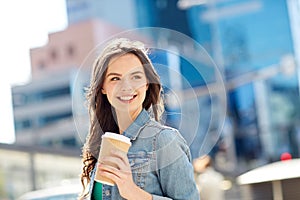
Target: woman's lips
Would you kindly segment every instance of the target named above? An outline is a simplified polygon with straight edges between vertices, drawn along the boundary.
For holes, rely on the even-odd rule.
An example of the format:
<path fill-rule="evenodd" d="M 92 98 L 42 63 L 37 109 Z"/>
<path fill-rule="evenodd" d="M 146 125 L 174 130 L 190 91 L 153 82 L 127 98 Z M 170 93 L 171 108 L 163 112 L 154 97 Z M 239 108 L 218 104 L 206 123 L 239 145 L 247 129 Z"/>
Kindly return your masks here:
<path fill-rule="evenodd" d="M 125 95 L 127 96 L 123 96 L 117 97 L 120 101 L 125 102 L 130 102 L 138 95 Z"/>

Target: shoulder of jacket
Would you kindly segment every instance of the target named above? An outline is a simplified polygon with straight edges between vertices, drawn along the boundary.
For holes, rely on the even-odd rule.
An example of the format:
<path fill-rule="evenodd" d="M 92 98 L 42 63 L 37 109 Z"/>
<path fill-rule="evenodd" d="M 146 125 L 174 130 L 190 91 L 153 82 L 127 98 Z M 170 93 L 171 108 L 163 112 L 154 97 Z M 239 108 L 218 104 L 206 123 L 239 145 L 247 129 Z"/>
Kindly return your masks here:
<path fill-rule="evenodd" d="M 157 127 L 163 129 L 171 129 L 169 130 L 175 129 L 175 128 L 165 125 L 161 122 L 157 121 L 152 118 L 148 121 L 148 126 L 151 127 Z"/>

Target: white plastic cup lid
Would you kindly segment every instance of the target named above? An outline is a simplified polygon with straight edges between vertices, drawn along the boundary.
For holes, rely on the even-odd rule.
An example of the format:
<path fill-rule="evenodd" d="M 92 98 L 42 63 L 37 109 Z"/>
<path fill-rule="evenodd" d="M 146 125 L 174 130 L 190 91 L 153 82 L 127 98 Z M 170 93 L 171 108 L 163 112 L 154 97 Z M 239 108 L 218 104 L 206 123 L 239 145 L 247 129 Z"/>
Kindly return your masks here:
<path fill-rule="evenodd" d="M 117 140 L 122 141 L 131 145 L 130 139 L 127 137 L 123 135 L 115 133 L 110 132 L 106 132 L 103 136 L 102 134 L 102 138 L 111 138 Z"/>

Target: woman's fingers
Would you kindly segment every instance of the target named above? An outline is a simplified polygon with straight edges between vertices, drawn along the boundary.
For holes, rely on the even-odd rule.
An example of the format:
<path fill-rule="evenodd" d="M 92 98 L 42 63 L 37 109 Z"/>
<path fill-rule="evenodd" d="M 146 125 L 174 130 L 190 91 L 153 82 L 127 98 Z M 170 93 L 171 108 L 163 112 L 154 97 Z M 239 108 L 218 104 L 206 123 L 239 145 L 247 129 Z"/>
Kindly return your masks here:
<path fill-rule="evenodd" d="M 114 181 L 115 183 L 120 182 L 121 179 L 122 181 L 121 173 L 119 173 L 119 171 L 115 168 L 108 165 L 99 164 L 98 167 L 98 169 L 101 175 L 110 179 Z"/>
<path fill-rule="evenodd" d="M 100 163 L 107 165 L 110 165 L 120 170 L 126 170 L 126 169 L 125 165 L 121 159 L 116 157 L 108 156 L 109 157 L 105 157 L 101 159 Z"/>
<path fill-rule="evenodd" d="M 123 170 L 121 170 L 109 165 L 103 164 L 99 163 L 101 164 L 98 164 L 98 168 L 100 173 L 101 174 L 106 177 L 112 179 L 114 182 L 118 184 L 123 182 L 129 179 L 132 179 L 132 176 L 131 171 Z"/>
<path fill-rule="evenodd" d="M 101 172 L 107 172 L 117 175 L 115 176 L 119 176 L 120 173 L 119 172 L 120 170 L 114 167 L 109 165 L 103 164 L 99 163 L 101 164 L 98 164 L 98 168 L 100 171 Z"/>
<path fill-rule="evenodd" d="M 131 171 L 131 170 L 127 156 L 127 154 L 121 151 L 112 151 L 110 155 L 110 156 L 103 157 L 100 161 L 100 163 L 107 164 L 109 164 L 116 167 L 117 168 L 121 170 L 127 171 Z"/>

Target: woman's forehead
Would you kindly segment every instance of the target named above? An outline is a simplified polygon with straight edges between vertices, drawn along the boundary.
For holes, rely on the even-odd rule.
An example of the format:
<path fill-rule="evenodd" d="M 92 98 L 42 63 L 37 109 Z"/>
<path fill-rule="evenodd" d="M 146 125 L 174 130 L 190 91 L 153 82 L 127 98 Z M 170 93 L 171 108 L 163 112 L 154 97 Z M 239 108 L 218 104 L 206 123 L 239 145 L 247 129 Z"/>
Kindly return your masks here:
<path fill-rule="evenodd" d="M 135 71 L 143 71 L 143 65 L 139 58 L 135 55 L 131 53 L 128 53 L 120 56 L 116 56 L 111 59 L 108 64 L 107 73 L 121 73 L 121 74 L 134 72 Z"/>
<path fill-rule="evenodd" d="M 121 55 L 116 55 L 112 56 L 109 60 L 108 65 L 111 65 L 115 63 L 116 62 L 121 62 L 125 60 L 134 60 L 138 62 L 141 62 L 138 56 L 132 53 L 128 52 L 129 53 L 119 54 Z"/>

